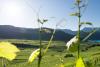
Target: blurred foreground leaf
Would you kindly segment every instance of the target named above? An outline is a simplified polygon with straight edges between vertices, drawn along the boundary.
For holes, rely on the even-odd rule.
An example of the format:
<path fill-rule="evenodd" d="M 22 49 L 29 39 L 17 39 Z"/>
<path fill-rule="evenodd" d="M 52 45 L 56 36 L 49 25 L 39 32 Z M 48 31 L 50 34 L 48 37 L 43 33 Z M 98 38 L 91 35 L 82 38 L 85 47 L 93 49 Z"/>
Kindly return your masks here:
<path fill-rule="evenodd" d="M 90 22 L 82 22 L 80 23 L 81 27 L 83 25 L 92 25 L 92 23 Z"/>
<path fill-rule="evenodd" d="M 15 53 L 20 51 L 17 47 L 12 44 L 8 42 L 0 42 L 0 57 L 6 58 L 7 59 L 11 61 L 11 60 L 15 59 L 16 55 L 17 54 Z"/>
<path fill-rule="evenodd" d="M 69 15 L 71 16 L 79 16 L 79 13 L 75 12 L 77 13 L 73 13 Z"/>
<path fill-rule="evenodd" d="M 85 67 L 85 65 L 83 59 L 81 57 L 77 59 L 79 60 L 76 61 L 76 67 Z"/>
<path fill-rule="evenodd" d="M 38 56 L 40 52 L 39 53 L 40 49 L 36 49 L 38 50 L 33 51 L 28 60 L 29 63 L 30 61 L 30 63 L 34 61 L 35 57 L 36 59 L 37 57 Z"/>
<path fill-rule="evenodd" d="M 64 64 L 60 64 L 60 66 L 58 67 L 65 67 Z"/>
<path fill-rule="evenodd" d="M 66 47 L 67 45 L 67 50 L 71 51 L 72 52 L 79 50 L 77 49 L 78 45 L 78 39 L 75 35 L 71 40 L 67 42 Z"/>

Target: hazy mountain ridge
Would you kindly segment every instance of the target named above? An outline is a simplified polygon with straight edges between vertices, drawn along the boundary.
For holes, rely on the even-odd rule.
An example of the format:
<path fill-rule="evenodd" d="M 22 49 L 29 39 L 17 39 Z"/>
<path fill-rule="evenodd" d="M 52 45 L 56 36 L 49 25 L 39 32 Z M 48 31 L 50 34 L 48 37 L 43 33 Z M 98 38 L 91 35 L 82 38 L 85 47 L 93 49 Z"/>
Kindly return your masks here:
<path fill-rule="evenodd" d="M 0 25 L 0 38 L 3 39 L 31 39 L 35 40 L 33 39 L 38 40 L 39 38 L 38 34 L 39 36 L 39 29 L 37 28 L 32 28 L 34 29 L 30 28 L 26 28 L 16 27 L 8 25 Z M 57 28 L 56 33 L 54 37 L 54 40 L 61 40 L 65 41 L 68 40 L 74 36 L 70 34 L 67 34 L 64 32 L 58 29 Z M 51 36 L 53 29 L 48 28 L 44 28 L 47 29 L 51 30 L 51 33 L 48 33 L 44 32 L 40 35 L 42 35 L 42 39 L 45 40 L 49 40 Z"/>
<path fill-rule="evenodd" d="M 0 38 L 3 39 L 29 39 L 38 40 L 39 38 L 38 34 L 39 36 L 39 29 L 37 28 L 26 28 L 16 27 L 8 25 L 0 25 Z M 65 41 L 69 40 L 74 36 L 76 35 L 77 31 L 73 31 L 68 29 L 58 29 L 57 28 L 56 33 L 54 37 L 54 40 L 61 40 Z M 47 29 L 52 32 L 50 33 L 43 32 L 41 35 L 42 35 L 42 39 L 45 40 L 49 40 L 53 31 L 53 29 L 47 28 L 43 28 L 43 29 Z M 89 32 L 93 29 L 91 28 L 87 27 L 81 30 L 81 36 L 82 34 L 81 38 L 83 38 L 89 34 Z M 95 32 L 97 33 L 95 33 L 88 39 L 97 40 L 97 39 L 100 40 L 100 39 L 99 35 L 100 37 L 100 28 L 95 28 L 99 30 Z"/>
<path fill-rule="evenodd" d="M 77 31 L 73 31 L 69 29 L 63 29 L 61 30 L 65 32 L 66 33 L 70 33 L 68 34 L 74 35 L 78 32 Z"/>
<path fill-rule="evenodd" d="M 93 35 L 88 38 L 90 40 L 100 40 L 100 27 L 96 27 L 92 28 L 90 27 L 86 27 L 82 29 L 81 32 L 81 37 L 82 39 L 88 35 L 92 30 L 93 32 L 93 28 L 94 29 L 98 30 L 93 34 L 91 34 Z M 69 29 L 67 29 L 62 30 L 66 33 L 73 34 L 71 35 L 76 35 L 77 33 L 77 31 L 67 30 Z"/>
<path fill-rule="evenodd" d="M 93 35 L 88 38 L 91 40 L 100 40 L 100 27 L 95 27 L 94 29 L 97 30 Z M 88 33 L 92 31 L 93 29 L 93 28 L 87 27 L 83 29 L 83 31 Z"/>

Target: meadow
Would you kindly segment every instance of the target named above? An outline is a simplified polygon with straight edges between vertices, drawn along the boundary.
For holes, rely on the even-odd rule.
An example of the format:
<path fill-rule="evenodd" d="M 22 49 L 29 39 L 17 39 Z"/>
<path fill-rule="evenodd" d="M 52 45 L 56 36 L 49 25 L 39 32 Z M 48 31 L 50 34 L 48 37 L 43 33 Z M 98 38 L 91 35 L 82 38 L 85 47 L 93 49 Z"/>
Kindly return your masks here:
<path fill-rule="evenodd" d="M 60 41 L 53 41 L 52 44 L 49 49 L 45 56 L 43 58 L 41 63 L 41 67 L 61 67 L 59 66 L 63 63 L 65 66 L 66 67 L 74 67 L 74 66 L 76 62 L 76 58 L 75 57 L 77 56 L 77 52 L 71 52 L 67 51 L 66 46 L 66 42 Z M 13 43 L 21 50 L 18 54 L 16 58 L 12 61 L 9 61 L 5 59 L 3 60 L 4 62 L 5 65 L 6 63 L 6 67 L 37 67 L 38 63 L 38 57 L 37 60 L 36 58 L 34 62 L 30 63 L 28 63 L 28 59 L 30 55 L 32 52 L 33 51 L 38 48 L 39 48 L 39 41 L 37 40 L 24 40 L 10 39 L 7 39 L 3 40 L 0 41 L 8 41 Z M 85 62 L 85 63 L 89 64 L 93 63 L 91 64 L 95 64 L 95 67 L 100 67 L 100 47 L 99 47 L 100 44 L 100 43 L 82 43 L 81 46 L 81 55 L 83 58 Z M 43 41 L 42 45 L 43 47 L 41 48 L 45 49 L 46 45 L 47 45 L 48 41 Z M 0 59 L 0 67 L 2 67 L 1 64 L 2 66 L 2 62 L 1 60 L 3 59 Z M 93 46 L 97 44 L 98 44 L 97 46 Z M 21 45 L 25 45 L 24 47 Z"/>

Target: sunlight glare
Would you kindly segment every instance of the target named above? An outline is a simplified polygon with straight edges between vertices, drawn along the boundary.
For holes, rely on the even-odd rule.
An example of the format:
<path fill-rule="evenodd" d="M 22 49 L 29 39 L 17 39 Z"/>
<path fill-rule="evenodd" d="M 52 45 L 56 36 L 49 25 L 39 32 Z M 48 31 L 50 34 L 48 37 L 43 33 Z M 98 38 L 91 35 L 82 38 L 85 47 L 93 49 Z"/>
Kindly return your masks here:
<path fill-rule="evenodd" d="M 11 3 L 10 4 L 6 4 L 4 7 L 6 15 L 9 16 L 17 16 L 21 14 L 21 10 L 19 6 L 17 4 Z"/>

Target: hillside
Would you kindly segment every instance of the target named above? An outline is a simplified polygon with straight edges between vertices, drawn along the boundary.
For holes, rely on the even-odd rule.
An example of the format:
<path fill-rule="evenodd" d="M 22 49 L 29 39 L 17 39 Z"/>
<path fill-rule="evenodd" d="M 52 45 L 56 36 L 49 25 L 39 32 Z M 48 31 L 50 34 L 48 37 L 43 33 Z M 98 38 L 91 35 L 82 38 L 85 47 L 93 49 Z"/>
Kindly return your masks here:
<path fill-rule="evenodd" d="M 0 39 L 25 39 L 34 40 L 38 40 L 39 38 L 39 29 L 37 28 L 26 28 L 16 27 L 8 25 L 0 25 Z M 69 40 L 74 36 L 76 35 L 77 31 L 73 31 L 66 29 L 58 29 L 57 28 L 56 33 L 54 37 L 54 40 L 60 40 L 65 41 Z M 42 40 L 49 40 L 53 31 L 53 29 L 48 28 L 44 28 L 42 29 L 46 29 L 52 32 L 50 33 L 46 32 L 42 32 L 42 35 L 41 33 L 42 37 Z M 81 37 L 82 39 L 89 34 L 90 31 L 91 33 L 92 29 L 92 28 L 85 27 L 87 28 L 83 28 L 81 31 L 81 35 L 83 35 Z M 99 29 L 88 39 L 93 40 L 100 40 L 100 36 L 99 38 L 100 34 L 100 28 L 96 28 L 94 29 Z"/>
<path fill-rule="evenodd" d="M 93 35 L 88 38 L 91 40 L 100 40 L 100 28 L 98 27 L 93 28 L 97 30 Z M 93 29 L 91 27 L 87 27 L 82 30 L 86 33 L 87 33 L 91 32 Z"/>
<path fill-rule="evenodd" d="M 89 40 L 100 40 L 100 28 L 98 27 L 93 28 L 97 30 L 94 34 L 91 34 L 93 35 L 89 37 Z M 81 32 L 81 39 L 82 39 L 90 33 L 90 32 L 94 29 L 90 27 L 86 27 L 82 29 Z M 73 35 L 76 35 L 77 33 L 77 31 L 67 30 L 69 29 L 66 29 L 62 30 L 66 33 Z"/>
<path fill-rule="evenodd" d="M 0 38 L 3 39 L 28 39 L 32 40 L 30 39 L 37 40 L 39 39 L 39 35 L 38 37 L 39 33 L 39 29 L 37 28 L 32 28 L 34 29 L 30 28 L 26 28 L 16 27 L 8 25 L 0 25 Z M 58 29 L 56 32 L 55 37 L 54 35 L 54 40 L 61 40 L 65 41 L 68 40 L 73 37 L 73 35 L 66 33 Z M 48 33 L 44 32 L 40 35 L 42 35 L 42 39 L 45 40 L 49 40 L 53 30 L 54 29 L 49 29 L 49 28 L 47 29 L 51 30 L 51 33 Z"/>

